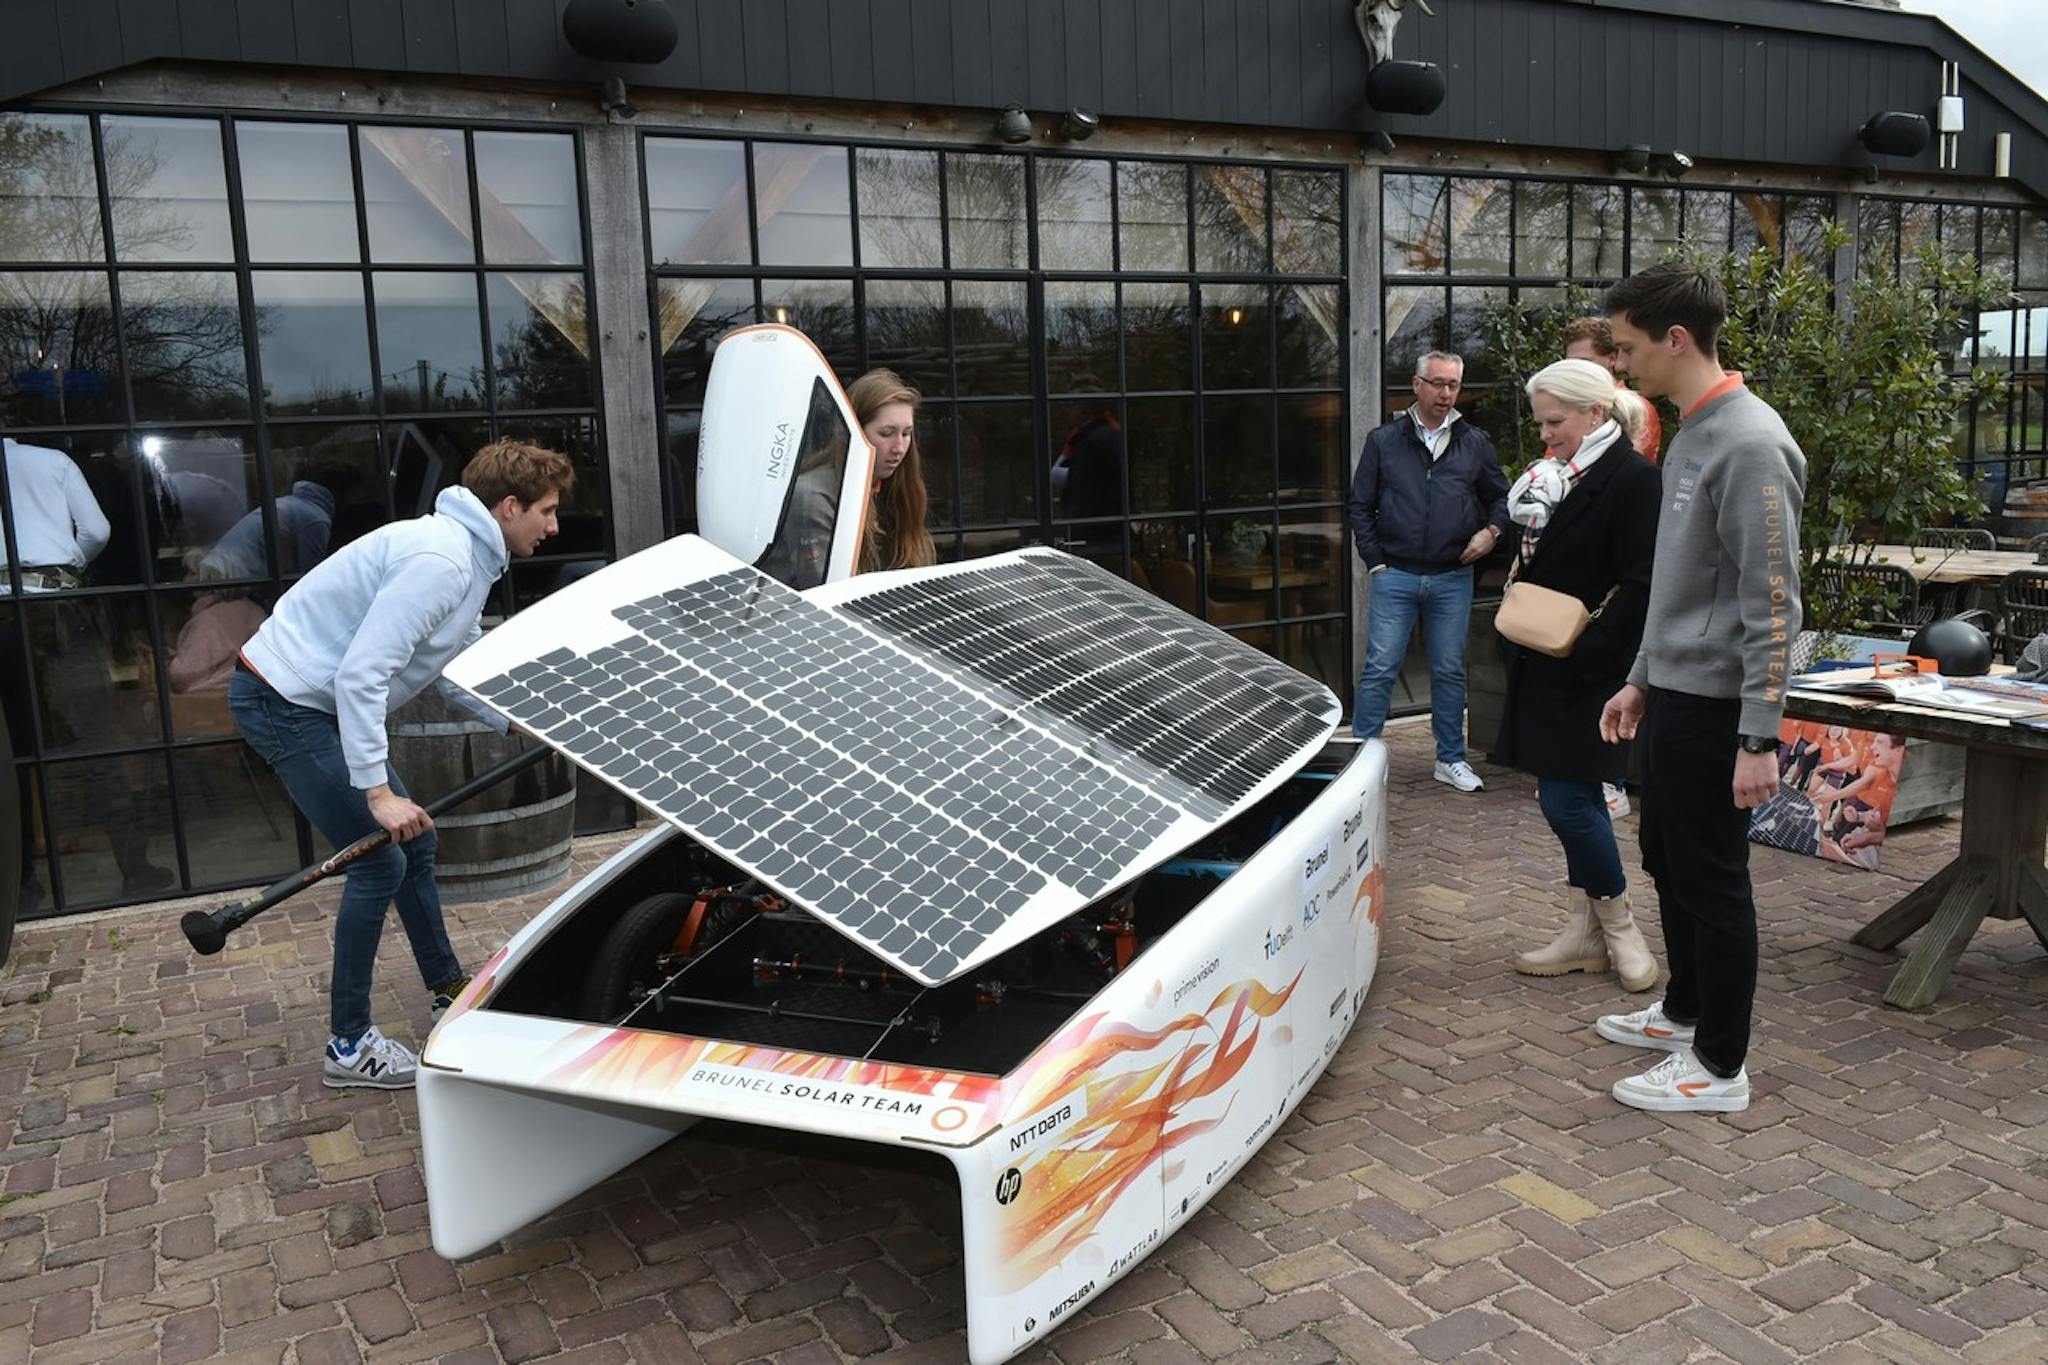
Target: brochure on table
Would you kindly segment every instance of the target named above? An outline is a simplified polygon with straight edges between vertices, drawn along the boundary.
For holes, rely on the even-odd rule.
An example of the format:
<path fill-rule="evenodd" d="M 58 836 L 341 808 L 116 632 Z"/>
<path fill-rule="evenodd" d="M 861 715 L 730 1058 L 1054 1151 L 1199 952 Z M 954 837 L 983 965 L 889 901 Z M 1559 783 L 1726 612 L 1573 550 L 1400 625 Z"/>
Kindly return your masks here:
<path fill-rule="evenodd" d="M 1948 678 L 1936 673 L 1910 673 L 1856 669 L 1801 675 L 1793 679 L 1792 689 L 1887 701 L 1962 714 L 2020 722 L 2048 720 L 2048 684 L 2020 681 L 2007 677 Z"/>

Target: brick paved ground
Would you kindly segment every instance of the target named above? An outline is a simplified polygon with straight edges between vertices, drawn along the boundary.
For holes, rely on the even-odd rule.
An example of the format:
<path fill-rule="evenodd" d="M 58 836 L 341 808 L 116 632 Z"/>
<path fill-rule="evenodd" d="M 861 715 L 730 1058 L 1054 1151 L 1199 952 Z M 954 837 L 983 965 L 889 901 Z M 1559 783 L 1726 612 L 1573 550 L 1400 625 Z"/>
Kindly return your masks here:
<path fill-rule="evenodd" d="M 1877 1005 L 1891 958 L 1846 943 L 1856 925 L 1944 859 L 1957 837 L 1948 823 L 1898 836 L 1876 876 L 1767 852 L 1756 857 L 1765 926 L 1755 1103 L 1744 1116 L 1660 1118 L 1615 1107 L 1605 1087 L 1644 1058 L 1593 1039 L 1590 1021 L 1619 998 L 1604 981 L 1517 979 L 1506 962 L 1550 927 L 1558 860 L 1523 780 L 1503 775 L 1472 799 L 1429 782 L 1424 731 L 1396 731 L 1394 886 L 1381 973 L 1355 1033 L 1301 1110 L 1199 1218 L 1032 1357 L 1063 1362 L 1336 1359 L 1994 1361 L 2048 1360 L 2048 959 L 2024 926 L 1994 925 L 1973 943 L 1941 1008 L 1910 1016 Z M 493 1253 L 453 1266 L 429 1250 L 411 1097 L 323 1090 L 315 1061 L 323 1034 L 328 892 L 271 914 L 214 960 L 187 953 L 169 907 L 25 929 L 0 992 L 0 1361 L 199 1360 L 825 1361 L 881 1353 L 948 1363 L 963 1359 L 956 1196 L 943 1174 L 847 1148 L 749 1143 L 731 1130 L 681 1139 Z M 394 925 L 381 966 L 378 1014 L 397 1033 L 423 1029 L 427 1015 Z M 531 903 L 455 912 L 457 945 L 478 960 L 534 909 Z"/>

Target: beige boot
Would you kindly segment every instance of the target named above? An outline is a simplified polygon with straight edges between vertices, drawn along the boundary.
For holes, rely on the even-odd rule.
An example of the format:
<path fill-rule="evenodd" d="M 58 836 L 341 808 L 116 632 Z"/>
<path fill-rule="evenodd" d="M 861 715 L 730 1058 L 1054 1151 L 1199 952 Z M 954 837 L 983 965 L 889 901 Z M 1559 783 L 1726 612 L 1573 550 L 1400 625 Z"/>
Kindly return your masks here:
<path fill-rule="evenodd" d="M 1634 923 L 1626 894 L 1610 899 L 1590 899 L 1589 904 L 1598 921 L 1605 944 L 1625 990 L 1636 992 L 1647 990 L 1659 980 L 1659 969 L 1639 930 Z"/>
<path fill-rule="evenodd" d="M 1569 888 L 1570 906 L 1567 922 L 1558 937 L 1546 947 L 1517 956 L 1513 969 L 1518 973 L 1539 976 L 1556 976 L 1576 971 L 1605 972 L 1609 969 L 1609 951 L 1585 892 L 1575 887 Z"/>

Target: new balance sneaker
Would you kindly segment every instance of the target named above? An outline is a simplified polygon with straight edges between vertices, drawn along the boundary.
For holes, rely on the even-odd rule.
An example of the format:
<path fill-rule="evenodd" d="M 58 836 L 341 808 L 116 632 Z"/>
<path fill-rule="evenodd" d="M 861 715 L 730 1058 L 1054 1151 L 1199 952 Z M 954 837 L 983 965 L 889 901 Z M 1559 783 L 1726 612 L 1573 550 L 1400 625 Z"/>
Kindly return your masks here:
<path fill-rule="evenodd" d="M 329 1088 L 368 1087 L 389 1089 L 412 1088 L 415 1082 L 417 1059 L 410 1049 L 384 1036 L 374 1025 L 350 1046 L 344 1047 L 339 1039 L 331 1039 L 324 1050 L 323 1083 Z"/>
<path fill-rule="evenodd" d="M 1481 778 L 1467 762 L 1461 761 L 1453 763 L 1438 762 L 1434 765 L 1433 778 L 1438 782 L 1453 786 L 1458 791 L 1468 793 L 1480 791 L 1484 788 Z"/>
<path fill-rule="evenodd" d="M 1673 1053 L 1642 1074 L 1615 1081 L 1610 1094 L 1619 1102 L 1635 1108 L 1659 1112 L 1739 1112 L 1747 1109 L 1751 1093 L 1745 1068 L 1732 1078 L 1721 1078 L 1703 1068 L 1690 1048 Z"/>
<path fill-rule="evenodd" d="M 1622 785 L 1613 783 L 1602 783 L 1603 797 L 1612 821 L 1627 818 L 1631 813 L 1631 807 L 1627 791 Z"/>
<path fill-rule="evenodd" d="M 1595 1029 L 1602 1038 L 1632 1046 L 1676 1052 L 1689 1050 L 1695 1037 L 1695 1027 L 1672 1022 L 1665 1015 L 1660 1001 L 1643 1010 L 1628 1013 L 1599 1016 Z"/>
<path fill-rule="evenodd" d="M 432 998 L 431 1013 L 436 1022 L 451 1007 L 455 1000 L 470 983 L 470 977 L 465 974 L 434 990 Z"/>

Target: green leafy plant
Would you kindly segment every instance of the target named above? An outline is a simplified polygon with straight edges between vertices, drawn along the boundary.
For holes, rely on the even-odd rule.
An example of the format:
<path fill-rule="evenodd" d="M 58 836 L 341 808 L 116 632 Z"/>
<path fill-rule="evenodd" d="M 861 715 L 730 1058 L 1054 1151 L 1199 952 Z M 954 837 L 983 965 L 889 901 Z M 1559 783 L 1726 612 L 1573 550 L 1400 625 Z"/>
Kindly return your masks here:
<path fill-rule="evenodd" d="M 1599 313 L 1600 291 L 1573 283 L 1543 302 L 1515 301 L 1493 296 L 1483 304 L 1480 320 L 1483 343 L 1478 368 L 1494 380 L 1470 402 L 1470 416 L 1495 442 L 1504 474 L 1511 480 L 1544 450 L 1523 385 L 1532 374 L 1564 357 L 1564 331 L 1571 319 Z"/>

